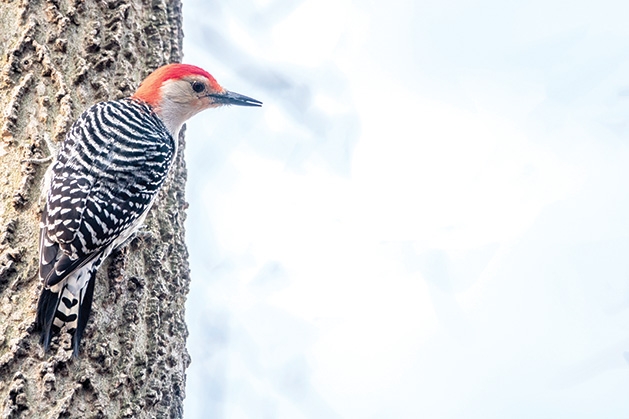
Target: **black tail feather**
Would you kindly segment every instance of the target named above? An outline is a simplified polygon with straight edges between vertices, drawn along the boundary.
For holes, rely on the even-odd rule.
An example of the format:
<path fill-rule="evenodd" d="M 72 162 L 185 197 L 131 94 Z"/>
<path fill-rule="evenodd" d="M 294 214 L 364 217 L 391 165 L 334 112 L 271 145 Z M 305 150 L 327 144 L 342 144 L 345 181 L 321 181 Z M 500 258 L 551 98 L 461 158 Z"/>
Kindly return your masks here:
<path fill-rule="evenodd" d="M 51 291 L 51 290 L 44 288 L 42 291 L 38 304 L 37 312 L 36 325 L 41 334 L 40 342 L 44 347 L 45 351 L 48 351 L 50 347 L 50 342 L 53 334 L 54 320 L 59 302 L 59 294 Z"/>
<path fill-rule="evenodd" d="M 58 294 L 46 288 L 43 289 L 38 303 L 36 325 L 41 334 L 40 341 L 43 346 L 45 351 L 49 351 L 52 338 L 59 333 L 61 329 L 59 325 L 66 325 L 68 333 L 72 335 L 72 346 L 74 355 L 78 357 L 80 342 L 84 332 L 90 316 L 94 290 L 96 272 L 92 272 L 85 288 L 80 290 L 78 298 L 74 297 L 64 285 Z M 54 323 L 57 318 L 57 324 Z M 62 302 L 63 306 L 59 307 Z M 76 328 L 72 327 L 76 324 Z"/>
<path fill-rule="evenodd" d="M 76 331 L 75 331 L 73 339 L 74 355 L 78 356 L 80 342 L 90 316 L 95 282 L 95 271 L 91 276 L 86 287 L 81 292 L 82 296 L 80 300 L 79 309 L 78 322 Z"/>

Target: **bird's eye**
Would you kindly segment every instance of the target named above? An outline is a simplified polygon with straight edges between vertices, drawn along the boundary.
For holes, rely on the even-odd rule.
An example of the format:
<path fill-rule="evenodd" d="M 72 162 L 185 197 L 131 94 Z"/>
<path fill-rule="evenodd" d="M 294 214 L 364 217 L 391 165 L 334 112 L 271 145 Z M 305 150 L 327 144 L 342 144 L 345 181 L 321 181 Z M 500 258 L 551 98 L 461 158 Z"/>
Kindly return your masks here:
<path fill-rule="evenodd" d="M 194 81 L 193 83 L 192 81 L 192 88 L 196 93 L 200 93 L 204 91 L 205 89 L 205 87 L 203 83 L 198 81 Z"/>

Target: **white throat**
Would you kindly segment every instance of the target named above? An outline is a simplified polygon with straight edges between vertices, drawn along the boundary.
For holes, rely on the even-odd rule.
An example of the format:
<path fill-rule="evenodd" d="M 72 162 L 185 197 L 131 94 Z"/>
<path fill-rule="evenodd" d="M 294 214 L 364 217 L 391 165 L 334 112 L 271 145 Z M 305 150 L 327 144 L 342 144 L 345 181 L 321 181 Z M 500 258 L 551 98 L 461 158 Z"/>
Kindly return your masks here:
<path fill-rule="evenodd" d="M 177 103 L 167 98 L 164 98 L 160 107 L 156 110 L 160 118 L 172 136 L 177 140 L 180 130 L 184 123 L 198 112 L 196 109 L 192 109 Z"/>
<path fill-rule="evenodd" d="M 183 124 L 190 118 L 204 109 L 200 101 L 196 97 L 192 96 L 189 87 L 189 83 L 181 80 L 168 80 L 161 86 L 161 101 L 157 107 L 156 111 L 168 130 L 175 139 L 178 139 L 178 134 Z"/>

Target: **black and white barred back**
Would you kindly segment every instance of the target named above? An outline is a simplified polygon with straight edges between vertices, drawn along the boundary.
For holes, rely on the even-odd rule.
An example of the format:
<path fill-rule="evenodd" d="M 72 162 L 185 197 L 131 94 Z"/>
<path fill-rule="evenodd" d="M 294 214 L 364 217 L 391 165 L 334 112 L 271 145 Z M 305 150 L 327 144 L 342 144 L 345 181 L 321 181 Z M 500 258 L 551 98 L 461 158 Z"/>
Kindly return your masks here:
<path fill-rule="evenodd" d="M 44 347 L 48 350 L 52 337 L 64 328 L 73 335 L 73 347 L 76 355 L 90 312 L 96 271 L 110 253 L 125 242 L 142 223 L 169 171 L 176 152 L 177 144 L 160 119 L 148 105 L 134 98 L 98 103 L 85 111 L 73 125 L 47 175 L 47 195 L 40 228 L 40 278 L 45 284 L 39 301 L 37 321 Z"/>

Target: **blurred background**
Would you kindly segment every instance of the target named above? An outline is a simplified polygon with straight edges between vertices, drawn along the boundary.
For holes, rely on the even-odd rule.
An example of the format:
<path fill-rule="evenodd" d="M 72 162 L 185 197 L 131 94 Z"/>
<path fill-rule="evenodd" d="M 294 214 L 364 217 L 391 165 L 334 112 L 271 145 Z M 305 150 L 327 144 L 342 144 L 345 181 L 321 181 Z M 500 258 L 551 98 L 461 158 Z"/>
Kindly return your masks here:
<path fill-rule="evenodd" d="M 264 101 L 262 109 L 233 107 L 205 112 L 188 123 L 186 156 L 189 168 L 187 233 L 192 274 L 187 316 L 192 363 L 188 371 L 185 418 L 627 418 L 629 410 L 629 3 L 617 1 L 448 1 L 252 0 L 239 2 L 184 0 L 184 61 L 206 68 L 228 89 Z"/>

